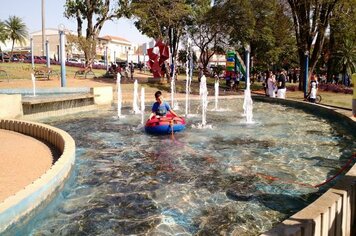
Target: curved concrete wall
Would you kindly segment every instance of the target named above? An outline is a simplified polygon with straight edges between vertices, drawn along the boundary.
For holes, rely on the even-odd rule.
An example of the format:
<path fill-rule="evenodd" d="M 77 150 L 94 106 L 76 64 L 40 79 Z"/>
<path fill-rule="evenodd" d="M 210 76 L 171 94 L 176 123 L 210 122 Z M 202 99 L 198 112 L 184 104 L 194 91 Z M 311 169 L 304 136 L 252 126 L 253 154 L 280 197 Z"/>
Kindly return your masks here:
<path fill-rule="evenodd" d="M 302 210 L 298 212 L 272 229 L 261 235 L 266 236 L 306 236 L 343 235 L 356 235 L 356 165 L 354 165 L 336 184 L 314 202 Z M 336 119 L 351 130 L 355 138 L 356 136 L 356 123 L 354 119 L 342 114 L 335 109 L 331 109 L 323 106 L 304 102 L 264 97 L 265 96 L 254 96 L 252 100 L 272 103 L 276 103 L 302 109 L 308 112 L 313 113 L 321 117 Z M 355 153 L 353 157 L 356 158 Z"/>
<path fill-rule="evenodd" d="M 34 137 L 48 142 L 52 144 L 61 152 L 61 156 L 47 172 L 34 182 L 7 199 L 0 203 L 0 234 L 10 226 L 35 209 L 59 188 L 63 185 L 70 173 L 74 164 L 75 158 L 75 143 L 72 137 L 66 132 L 51 126 L 37 123 L 17 120 L 10 120 L 0 119 L 0 129 L 10 130 Z"/>

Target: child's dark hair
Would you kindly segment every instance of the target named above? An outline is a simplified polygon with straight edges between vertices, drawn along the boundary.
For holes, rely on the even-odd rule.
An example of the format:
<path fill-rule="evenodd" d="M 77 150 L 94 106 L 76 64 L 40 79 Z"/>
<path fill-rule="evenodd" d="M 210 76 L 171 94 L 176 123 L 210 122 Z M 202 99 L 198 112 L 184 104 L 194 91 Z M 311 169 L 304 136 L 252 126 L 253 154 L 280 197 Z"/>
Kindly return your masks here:
<path fill-rule="evenodd" d="M 157 98 L 161 96 L 162 94 L 162 92 L 161 91 L 157 91 L 155 94 L 155 98 Z"/>

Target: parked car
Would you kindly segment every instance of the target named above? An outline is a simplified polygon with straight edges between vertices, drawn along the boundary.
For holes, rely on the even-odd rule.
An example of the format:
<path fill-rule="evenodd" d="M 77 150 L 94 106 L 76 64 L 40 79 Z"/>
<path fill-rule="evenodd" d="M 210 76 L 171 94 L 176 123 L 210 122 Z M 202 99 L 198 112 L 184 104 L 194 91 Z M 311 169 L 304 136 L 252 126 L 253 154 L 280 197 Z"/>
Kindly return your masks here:
<path fill-rule="evenodd" d="M 69 58 L 67 61 L 67 62 L 76 64 L 80 64 L 80 63 L 79 59 L 73 58 Z"/>
<path fill-rule="evenodd" d="M 97 60 L 95 59 L 94 61 L 94 65 L 98 65 L 105 66 L 106 65 L 104 60 Z"/>
<path fill-rule="evenodd" d="M 6 53 L 2 52 L 4 53 L 0 53 L 0 61 L 1 61 L 5 60 L 3 61 L 8 62 L 10 61 L 10 56 Z"/>

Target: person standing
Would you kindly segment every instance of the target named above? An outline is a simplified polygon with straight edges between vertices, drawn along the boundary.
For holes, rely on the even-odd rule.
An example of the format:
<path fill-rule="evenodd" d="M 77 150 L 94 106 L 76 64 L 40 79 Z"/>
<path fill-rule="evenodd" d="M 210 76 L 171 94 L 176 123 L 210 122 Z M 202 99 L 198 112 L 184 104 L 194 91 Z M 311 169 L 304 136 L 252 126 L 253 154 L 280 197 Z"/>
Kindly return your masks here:
<path fill-rule="evenodd" d="M 318 83 L 317 79 L 315 75 L 312 75 L 311 77 L 310 88 L 310 92 L 309 101 L 313 103 L 317 102 L 316 101 L 318 87 Z"/>
<path fill-rule="evenodd" d="M 134 69 L 134 65 L 132 61 L 131 62 L 129 66 L 130 71 L 130 75 L 132 81 L 133 79 Z"/>
<path fill-rule="evenodd" d="M 275 76 L 272 72 L 273 71 L 269 71 L 267 77 L 267 83 L 268 93 L 269 97 L 273 97 L 274 99 L 275 95 L 275 88 L 276 90 L 275 83 L 276 83 Z"/>
<path fill-rule="evenodd" d="M 277 80 L 277 98 L 285 99 L 286 91 L 286 71 L 282 69 L 280 72 L 280 73 Z"/>

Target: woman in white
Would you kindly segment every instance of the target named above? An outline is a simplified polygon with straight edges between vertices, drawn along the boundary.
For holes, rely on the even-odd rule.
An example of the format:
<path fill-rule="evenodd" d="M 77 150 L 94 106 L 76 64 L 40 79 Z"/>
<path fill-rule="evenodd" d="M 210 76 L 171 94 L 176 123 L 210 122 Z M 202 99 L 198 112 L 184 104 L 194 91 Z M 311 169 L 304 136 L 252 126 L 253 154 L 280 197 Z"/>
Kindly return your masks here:
<path fill-rule="evenodd" d="M 311 76 L 310 89 L 310 102 L 311 102 L 315 103 L 317 95 L 318 83 L 317 79 L 315 75 L 313 75 Z"/>
<path fill-rule="evenodd" d="M 276 95 L 275 96 L 276 84 L 275 75 L 271 72 L 273 71 L 269 71 L 268 76 L 267 83 L 268 89 L 268 93 L 269 97 L 273 97 L 273 99 Z"/>

